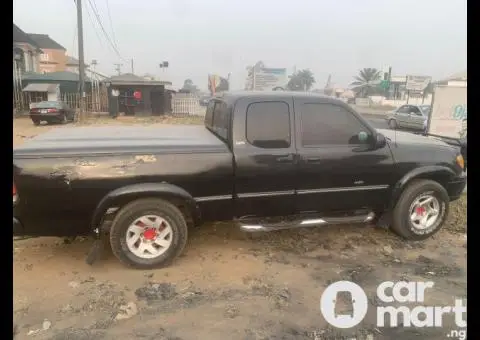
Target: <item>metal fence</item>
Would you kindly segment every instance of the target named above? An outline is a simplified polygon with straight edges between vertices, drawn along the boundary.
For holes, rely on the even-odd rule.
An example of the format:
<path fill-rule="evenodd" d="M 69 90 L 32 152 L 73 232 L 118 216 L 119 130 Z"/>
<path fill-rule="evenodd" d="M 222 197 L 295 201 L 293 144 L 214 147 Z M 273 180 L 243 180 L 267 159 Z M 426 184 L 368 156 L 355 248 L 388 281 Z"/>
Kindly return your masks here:
<path fill-rule="evenodd" d="M 177 93 L 172 96 L 172 114 L 175 116 L 205 116 L 206 110 L 205 106 L 200 105 L 200 97 L 194 94 L 181 93 Z"/>

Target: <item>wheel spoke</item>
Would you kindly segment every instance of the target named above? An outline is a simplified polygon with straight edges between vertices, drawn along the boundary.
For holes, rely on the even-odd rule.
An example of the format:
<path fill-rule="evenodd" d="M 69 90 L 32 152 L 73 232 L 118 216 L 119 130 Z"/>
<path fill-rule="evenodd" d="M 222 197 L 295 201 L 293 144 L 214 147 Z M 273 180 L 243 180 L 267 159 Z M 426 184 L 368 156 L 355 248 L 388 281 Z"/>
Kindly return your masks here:
<path fill-rule="evenodd" d="M 421 227 L 426 227 L 427 225 L 427 223 L 429 215 L 427 214 L 426 214 L 421 218 L 420 223 L 423 226 Z"/>
<path fill-rule="evenodd" d="M 145 251 L 145 250 L 152 255 L 156 255 L 159 251 L 150 243 L 145 243 L 143 246 L 143 251 Z"/>
<path fill-rule="evenodd" d="M 130 248 L 135 248 L 135 244 L 136 244 L 140 237 L 140 235 L 139 234 L 135 234 L 127 238 L 127 244 L 129 247 Z"/>
<path fill-rule="evenodd" d="M 424 206 L 431 203 L 434 198 L 433 197 L 429 197 L 424 200 L 420 202 L 420 205 Z"/>
<path fill-rule="evenodd" d="M 172 243 L 170 242 L 172 241 L 158 238 L 153 242 L 156 244 L 162 247 L 162 248 L 166 248 Z"/>
<path fill-rule="evenodd" d="M 167 227 L 159 233 L 157 237 L 157 241 L 159 238 L 160 240 L 164 240 L 171 232 L 171 231 L 170 227 Z"/>

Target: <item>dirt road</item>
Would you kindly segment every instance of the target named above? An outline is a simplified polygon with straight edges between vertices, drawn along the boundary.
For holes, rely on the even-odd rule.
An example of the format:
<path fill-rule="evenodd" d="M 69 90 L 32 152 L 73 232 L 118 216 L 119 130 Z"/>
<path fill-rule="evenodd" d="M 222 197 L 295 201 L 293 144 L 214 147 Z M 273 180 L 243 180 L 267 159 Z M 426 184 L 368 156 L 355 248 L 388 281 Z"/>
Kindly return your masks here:
<path fill-rule="evenodd" d="M 433 281 L 436 286 L 426 291 L 424 306 L 449 306 L 454 304 L 454 298 L 466 298 L 466 196 L 452 205 L 449 220 L 445 228 L 433 238 L 423 242 L 406 242 L 387 231 L 369 226 L 340 226 L 271 233 L 251 241 L 229 223 L 206 225 L 192 231 L 185 253 L 170 267 L 162 270 L 144 271 L 125 269 L 108 251 L 103 259 L 90 268 L 83 260 L 93 241 L 82 238 L 68 245 L 55 238 L 42 238 L 14 241 L 14 321 L 18 328 L 17 339 L 137 339 L 174 340 L 207 339 L 212 340 L 243 339 L 445 339 L 448 331 L 455 328 L 452 315 L 445 315 L 443 328 L 380 328 L 376 326 L 376 307 L 384 303 L 375 296 L 376 287 L 383 281 Z M 352 330 L 341 331 L 330 326 L 324 321 L 319 309 L 319 298 L 328 284 L 341 279 L 357 282 L 369 296 L 369 309 L 363 322 Z M 47 126 L 34 127 L 28 119 L 17 119 L 14 123 L 14 144 L 51 128 Z M 127 118 L 118 124 L 132 123 Z M 157 123 L 151 120 L 144 124 Z"/>

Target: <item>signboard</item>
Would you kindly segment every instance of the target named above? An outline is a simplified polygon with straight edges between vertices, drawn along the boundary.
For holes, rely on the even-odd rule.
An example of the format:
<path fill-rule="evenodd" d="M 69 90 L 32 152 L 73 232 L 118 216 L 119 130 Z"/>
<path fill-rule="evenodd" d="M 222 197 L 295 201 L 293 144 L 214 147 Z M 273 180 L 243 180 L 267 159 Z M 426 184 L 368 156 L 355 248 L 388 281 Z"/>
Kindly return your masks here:
<path fill-rule="evenodd" d="M 437 86 L 434 91 L 432 108 L 428 124 L 428 133 L 454 138 L 465 137 L 467 125 L 467 87 Z"/>
<path fill-rule="evenodd" d="M 254 71 L 253 88 L 257 91 L 263 91 L 280 90 L 285 88 L 288 82 L 287 69 L 285 68 L 261 68 L 261 69 Z"/>
<path fill-rule="evenodd" d="M 409 91 L 413 91 L 422 92 L 428 85 L 431 81 L 431 77 L 427 76 L 419 76 L 407 75 L 406 80 L 406 90 Z"/>
<path fill-rule="evenodd" d="M 229 80 L 218 75 L 208 75 L 208 88 L 211 94 L 211 95 L 215 95 L 217 93 L 227 91 L 229 90 Z"/>

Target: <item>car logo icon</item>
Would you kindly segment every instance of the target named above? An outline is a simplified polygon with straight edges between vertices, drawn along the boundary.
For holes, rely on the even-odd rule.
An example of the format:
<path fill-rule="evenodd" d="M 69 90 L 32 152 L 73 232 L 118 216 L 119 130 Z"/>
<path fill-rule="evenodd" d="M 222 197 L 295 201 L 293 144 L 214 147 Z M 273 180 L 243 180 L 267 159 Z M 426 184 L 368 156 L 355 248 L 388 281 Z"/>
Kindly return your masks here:
<path fill-rule="evenodd" d="M 365 293 L 361 287 L 355 283 L 348 281 L 338 281 L 328 286 L 323 293 L 320 300 L 320 309 L 323 316 L 328 323 L 337 328 L 350 328 L 359 324 L 364 318 L 367 312 L 368 306 L 368 299 Z"/>

